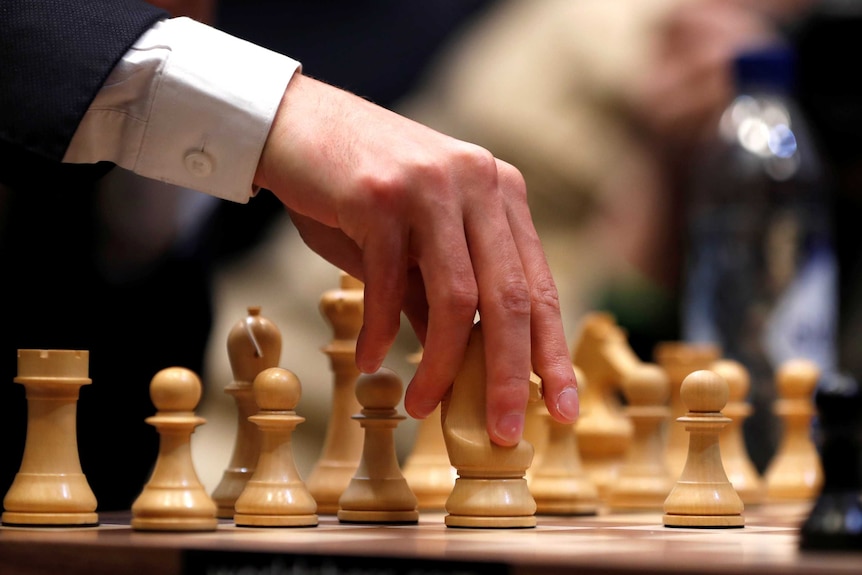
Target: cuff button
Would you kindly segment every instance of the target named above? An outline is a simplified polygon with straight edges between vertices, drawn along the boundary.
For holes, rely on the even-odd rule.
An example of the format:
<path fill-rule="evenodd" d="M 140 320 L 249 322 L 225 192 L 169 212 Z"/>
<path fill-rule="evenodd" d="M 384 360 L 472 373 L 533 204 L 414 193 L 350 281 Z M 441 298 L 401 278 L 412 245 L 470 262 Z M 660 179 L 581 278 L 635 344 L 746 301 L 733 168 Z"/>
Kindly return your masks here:
<path fill-rule="evenodd" d="M 205 177 L 211 174 L 213 170 L 213 159 L 207 154 L 200 151 L 194 151 L 186 154 L 184 158 L 184 163 L 187 170 L 193 175 L 197 177 Z"/>

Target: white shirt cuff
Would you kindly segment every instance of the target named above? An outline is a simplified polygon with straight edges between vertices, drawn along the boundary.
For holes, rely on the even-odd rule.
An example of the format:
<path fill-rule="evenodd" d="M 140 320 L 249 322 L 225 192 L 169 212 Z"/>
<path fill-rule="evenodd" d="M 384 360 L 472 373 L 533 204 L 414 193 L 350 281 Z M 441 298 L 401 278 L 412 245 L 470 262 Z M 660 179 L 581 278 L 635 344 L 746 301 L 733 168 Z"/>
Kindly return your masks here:
<path fill-rule="evenodd" d="M 288 82 L 301 65 L 295 60 L 237 38 L 188 18 L 182 17 L 162 21 L 143 35 L 116 66 L 87 111 L 72 140 L 63 161 L 73 163 L 113 162 L 140 175 L 242 203 L 255 193 L 252 182 L 266 138 Z"/>

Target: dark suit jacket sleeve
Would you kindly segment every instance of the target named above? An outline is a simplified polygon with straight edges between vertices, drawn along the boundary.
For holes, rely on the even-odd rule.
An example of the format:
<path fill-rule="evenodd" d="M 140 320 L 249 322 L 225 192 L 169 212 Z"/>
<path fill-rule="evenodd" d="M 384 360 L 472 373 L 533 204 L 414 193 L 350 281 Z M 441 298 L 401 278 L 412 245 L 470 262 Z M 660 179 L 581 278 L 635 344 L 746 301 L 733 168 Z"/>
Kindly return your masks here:
<path fill-rule="evenodd" d="M 125 0 L 0 0 L 0 182 L 19 186 L 41 170 L 56 170 L 82 117 L 104 81 L 120 58 L 142 34 L 160 19 L 167 17 L 165 12 L 142 1 Z"/>

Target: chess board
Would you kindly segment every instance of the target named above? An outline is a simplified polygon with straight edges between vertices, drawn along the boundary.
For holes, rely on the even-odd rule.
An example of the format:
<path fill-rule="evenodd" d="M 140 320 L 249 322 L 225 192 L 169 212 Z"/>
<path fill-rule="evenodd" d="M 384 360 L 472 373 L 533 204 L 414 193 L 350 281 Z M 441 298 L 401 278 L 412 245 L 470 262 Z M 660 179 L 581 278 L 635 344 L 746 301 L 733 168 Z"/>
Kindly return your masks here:
<path fill-rule="evenodd" d="M 49 393 L 28 395 L 28 413 L 37 424 L 27 438 L 40 449 L 32 449 L 21 465 L 23 480 L 6 495 L 3 525 L 0 525 L 0 575 L 589 575 L 596 574 L 862 574 L 862 549 L 851 552 L 803 552 L 799 550 L 799 529 L 811 509 L 808 491 L 804 496 L 781 497 L 803 503 L 748 505 L 743 513 L 744 527 L 664 527 L 661 511 L 634 514 L 606 511 L 617 505 L 600 507 L 600 512 L 592 516 L 535 516 L 536 526 L 450 527 L 444 511 L 428 512 L 429 506 L 420 506 L 418 524 L 373 524 L 342 521 L 316 496 L 319 523 L 312 527 L 237 527 L 233 519 L 214 519 L 215 503 L 193 477 L 189 446 L 192 429 L 201 422 L 191 411 L 201 396 L 198 376 L 180 367 L 162 370 L 152 379 L 151 390 L 156 414 L 148 423 L 171 423 L 170 446 L 180 456 L 157 460 L 152 478 L 136 501 L 133 529 L 132 513 L 98 513 L 88 489 L 84 489 L 74 447 L 61 439 L 73 437 L 72 419 L 55 418 L 56 403 L 69 409 L 78 398 L 68 392 L 57 397 Z M 72 350 L 19 352 L 19 380 L 39 389 L 64 381 L 76 389 L 86 380 L 86 353 Z M 291 411 L 298 396 L 296 382 L 282 368 L 247 365 L 268 392 L 256 407 L 269 415 L 281 414 L 269 420 L 296 425 L 283 415 Z M 273 481 L 283 487 L 296 485 L 273 471 L 288 472 L 285 461 L 271 456 L 278 451 L 252 449 L 238 431 L 235 453 L 249 459 L 248 465 L 229 464 L 231 470 L 258 464 L 258 469 L 278 476 Z M 368 381 L 335 386 L 370 405 L 387 407 L 378 411 L 393 412 L 397 397 L 389 377 L 385 394 L 374 395 Z M 241 494 L 254 493 L 259 499 L 236 504 L 237 520 L 273 516 L 269 489 L 249 491 L 250 480 Z M 462 382 L 479 382 L 477 363 L 468 361 L 455 382 L 446 422 L 431 420 L 428 429 L 445 430 L 454 420 L 455 391 Z M 99 523 L 90 527 L 16 527 L 15 524 L 32 524 L 31 514 L 56 525 L 68 517 L 62 512 L 71 508 L 78 523 Z M 493 473 L 497 460 L 489 449 L 469 453 L 472 463 L 481 462 Z M 517 491 L 498 491 L 503 495 L 485 506 L 493 514 L 516 499 Z M 455 516 L 458 506 L 474 502 L 470 491 L 459 499 L 452 488 L 448 504 Z M 534 469 L 537 475 L 543 462 L 554 462 L 550 434 L 544 444 L 536 440 L 545 455 Z M 465 417 L 462 429 L 485 434 L 484 424 L 480 417 Z M 713 402 L 692 413 L 717 412 L 719 394 L 700 392 Z M 46 481 L 67 498 L 58 503 L 44 498 Z M 364 509 L 344 507 L 345 489 L 322 491 L 338 493 L 334 501 L 338 511 Z M 474 406 L 484 404 L 484 396 L 469 396 L 460 405 Z M 432 453 L 418 439 L 411 455 Z M 339 438 L 363 439 L 363 435 L 339 429 Z M 437 439 L 435 455 L 451 451 Z M 245 400 L 253 398 L 251 384 L 242 387 Z M 329 421 L 354 423 L 352 417 L 331 417 Z M 383 470 L 380 460 L 367 465 L 368 469 Z M 337 413 L 355 414 L 361 409 L 355 406 Z M 253 374 L 247 373 L 233 379 L 248 382 Z M 653 461 L 661 457 L 661 446 L 650 456 Z M 339 461 L 356 465 L 352 455 Z M 519 459 L 526 471 L 529 458 Z M 252 359 L 276 354 L 246 355 Z M 481 349 L 481 340 L 474 340 L 475 349 Z M 328 454 L 319 461 L 332 462 Z"/>
<path fill-rule="evenodd" d="M 423 512 L 417 525 L 374 525 L 341 523 L 333 516 L 321 515 L 319 526 L 302 528 L 244 528 L 222 519 L 216 532 L 172 533 L 132 531 L 126 514 L 103 514 L 97 527 L 72 529 L 56 528 L 43 529 L 0 527 L 0 573 L 7 575 L 126 575 L 148 573 L 163 575 L 211 574 L 324 575 L 511 575 L 659 573 L 692 574 L 862 574 L 862 550 L 858 553 L 800 552 L 797 546 L 798 526 L 809 510 L 807 504 L 763 505 L 745 511 L 746 527 L 729 529 L 663 528 L 660 513 L 606 513 L 583 517 L 538 516 L 535 529 L 465 529 L 444 526 L 444 512 Z"/>

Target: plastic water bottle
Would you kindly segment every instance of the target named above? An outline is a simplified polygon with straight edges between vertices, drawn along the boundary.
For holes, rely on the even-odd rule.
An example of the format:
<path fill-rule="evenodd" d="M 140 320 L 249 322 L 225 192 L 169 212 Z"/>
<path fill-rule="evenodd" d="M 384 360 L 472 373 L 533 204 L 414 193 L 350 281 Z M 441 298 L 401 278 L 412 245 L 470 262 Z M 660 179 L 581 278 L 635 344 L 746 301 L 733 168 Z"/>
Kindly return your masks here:
<path fill-rule="evenodd" d="M 716 138 L 694 165 L 694 176 L 688 198 L 688 235 L 682 332 L 684 340 L 719 344 L 724 356 L 742 362 L 751 372 L 751 398 L 755 411 L 746 433 L 754 433 L 760 445 L 750 446 L 755 464 L 764 465 L 775 445 L 780 426 L 770 419 L 774 395 L 774 372 L 787 359 L 804 357 L 815 361 L 825 373 L 837 369 L 838 270 L 833 241 L 830 187 L 824 166 L 807 123 L 794 99 L 794 55 L 790 47 L 778 46 L 742 54 L 735 60 L 736 98 L 721 117 Z"/>

